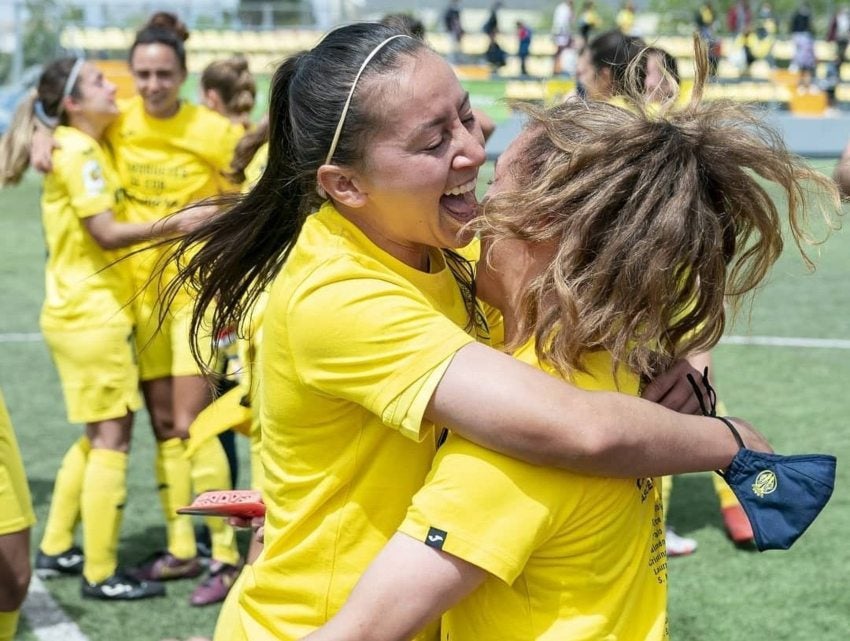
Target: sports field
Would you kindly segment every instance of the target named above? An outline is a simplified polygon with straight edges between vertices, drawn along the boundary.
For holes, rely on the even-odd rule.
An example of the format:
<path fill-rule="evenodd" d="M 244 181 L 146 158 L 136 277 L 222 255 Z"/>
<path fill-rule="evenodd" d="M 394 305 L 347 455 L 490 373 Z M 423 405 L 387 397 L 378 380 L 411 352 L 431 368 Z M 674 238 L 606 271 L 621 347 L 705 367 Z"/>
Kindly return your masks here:
<path fill-rule="evenodd" d="M 774 337 L 770 345 L 724 344 L 715 350 L 718 387 L 731 412 L 748 417 L 768 434 L 779 452 L 830 452 L 839 456 L 839 483 L 832 501 L 821 517 L 791 551 L 760 554 L 735 549 L 724 536 L 709 477 L 702 475 L 677 478 L 670 519 L 680 533 L 698 539 L 700 548 L 692 557 L 670 560 L 671 634 L 677 641 L 740 640 L 846 641 L 850 636 L 850 478 L 846 466 L 850 456 L 850 397 L 847 392 L 850 368 L 850 232 L 837 231 L 819 251 L 817 272 L 808 275 L 790 247 L 767 287 L 758 295 L 749 325 L 745 318 L 727 332 L 734 337 Z M 39 179 L 31 174 L 22 185 L 0 193 L 0 381 L 20 440 L 38 517 L 32 544 L 38 543 L 51 491 L 53 475 L 66 448 L 80 434 L 80 427 L 66 424 L 58 380 L 38 331 L 38 312 L 42 297 L 44 249 L 38 207 Z M 18 639 L 110 640 L 149 641 L 212 633 L 217 609 L 196 609 L 187 604 L 193 581 L 169 584 L 169 598 L 131 604 L 105 604 L 79 599 L 79 580 L 63 579 L 46 584 L 53 600 L 72 624 L 64 624 L 58 610 L 41 611 L 34 630 L 24 621 Z M 164 544 L 164 532 L 153 477 L 152 439 L 146 416 L 138 416 L 129 476 L 127 506 L 120 548 L 122 563 L 135 563 Z M 834 162 L 817 161 L 824 171 L 830 172 Z"/>

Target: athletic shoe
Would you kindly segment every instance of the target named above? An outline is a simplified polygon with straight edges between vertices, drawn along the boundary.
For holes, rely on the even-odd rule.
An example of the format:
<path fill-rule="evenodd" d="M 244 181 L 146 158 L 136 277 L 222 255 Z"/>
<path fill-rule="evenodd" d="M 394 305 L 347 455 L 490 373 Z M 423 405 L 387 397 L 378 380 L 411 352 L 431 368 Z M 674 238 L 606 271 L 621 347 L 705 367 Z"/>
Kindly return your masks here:
<path fill-rule="evenodd" d="M 57 555 L 50 555 L 46 554 L 39 549 L 36 556 L 35 563 L 35 573 L 42 580 L 55 578 L 64 575 L 81 575 L 84 562 L 83 550 L 77 546 L 72 546 L 71 548 Z"/>
<path fill-rule="evenodd" d="M 165 588 L 161 583 L 154 581 L 141 581 L 136 578 L 120 572 L 117 572 L 104 581 L 96 583 L 90 583 L 83 578 L 81 588 L 81 596 L 87 598 L 111 601 L 136 600 L 148 598 L 165 596 Z"/>
<path fill-rule="evenodd" d="M 666 539 L 667 557 L 673 557 L 686 556 L 691 554 L 697 549 L 698 545 L 696 540 L 678 535 L 671 527 L 666 530 Z"/>
<path fill-rule="evenodd" d="M 735 543 L 739 545 L 744 545 L 754 543 L 754 535 L 752 527 L 742 507 L 738 504 L 721 509 L 724 527 L 730 539 Z"/>
<path fill-rule="evenodd" d="M 163 581 L 198 577 L 204 569 L 197 557 L 186 559 L 179 559 L 169 552 L 165 551 L 157 553 L 141 566 L 132 572 L 132 576 L 141 581 Z"/>
<path fill-rule="evenodd" d="M 242 567 L 214 561 L 211 565 L 209 576 L 197 586 L 190 597 L 190 605 L 195 606 L 203 606 L 223 602 L 241 570 Z"/>

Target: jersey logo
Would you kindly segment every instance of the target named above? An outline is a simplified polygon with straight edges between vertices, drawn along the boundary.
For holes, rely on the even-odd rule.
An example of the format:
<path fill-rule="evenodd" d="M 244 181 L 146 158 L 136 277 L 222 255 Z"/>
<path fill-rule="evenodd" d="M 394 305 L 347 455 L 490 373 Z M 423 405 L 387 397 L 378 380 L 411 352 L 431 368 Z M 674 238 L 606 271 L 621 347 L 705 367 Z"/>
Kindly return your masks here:
<path fill-rule="evenodd" d="M 447 536 L 447 532 L 430 526 L 426 537 L 424 543 L 429 546 L 436 549 L 442 549 Z"/>
<path fill-rule="evenodd" d="M 770 470 L 764 470 L 758 474 L 752 486 L 753 492 L 760 498 L 775 491 L 777 488 L 777 479 L 775 473 Z"/>
<path fill-rule="evenodd" d="M 82 176 L 85 190 L 88 195 L 98 195 L 104 192 L 105 186 L 105 182 L 100 165 L 96 160 L 92 159 L 85 162 L 82 169 Z"/>

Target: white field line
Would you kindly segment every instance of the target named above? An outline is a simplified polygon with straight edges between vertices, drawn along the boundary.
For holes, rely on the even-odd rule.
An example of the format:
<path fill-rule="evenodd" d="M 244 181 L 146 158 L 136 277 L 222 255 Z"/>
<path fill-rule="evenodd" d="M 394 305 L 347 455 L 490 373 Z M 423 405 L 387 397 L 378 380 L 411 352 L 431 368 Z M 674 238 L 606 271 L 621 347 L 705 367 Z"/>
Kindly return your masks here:
<path fill-rule="evenodd" d="M 89 639 L 71 619 L 65 613 L 52 597 L 38 577 L 33 575 L 30 583 L 28 595 L 22 607 L 22 613 L 33 633 L 39 641 L 89 641 Z"/>
<path fill-rule="evenodd" d="M 722 337 L 720 344 L 732 345 L 810 348 L 835 349 L 850 349 L 850 340 L 840 339 L 826 339 L 795 337 L 753 336 L 733 336 Z M 42 335 L 37 332 L 29 332 L 27 333 L 0 333 L 0 343 L 19 343 L 42 342 Z"/>
<path fill-rule="evenodd" d="M 42 341 L 42 335 L 38 332 L 33 332 L 29 333 L 0 333 L 0 343 L 17 343 L 38 342 Z"/>

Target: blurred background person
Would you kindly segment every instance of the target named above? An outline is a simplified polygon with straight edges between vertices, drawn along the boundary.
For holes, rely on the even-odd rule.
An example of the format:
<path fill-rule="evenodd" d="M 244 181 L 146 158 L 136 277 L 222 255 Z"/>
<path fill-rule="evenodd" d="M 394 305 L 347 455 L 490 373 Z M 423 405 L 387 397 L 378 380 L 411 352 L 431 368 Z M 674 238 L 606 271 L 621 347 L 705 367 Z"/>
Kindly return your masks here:
<path fill-rule="evenodd" d="M 212 62 L 203 71 L 200 78 L 203 105 L 228 118 L 232 123 L 241 125 L 247 129 L 251 124 L 250 120 L 256 99 L 256 82 L 249 68 L 248 61 L 244 56 L 239 55 L 229 58 Z"/>
<path fill-rule="evenodd" d="M 573 21 L 574 17 L 573 4 L 573 0 L 561 0 L 556 6 L 553 14 L 552 27 L 553 38 L 556 50 L 554 55 L 553 70 L 553 75 L 559 75 L 565 72 L 564 58 L 564 54 L 572 45 Z"/>

